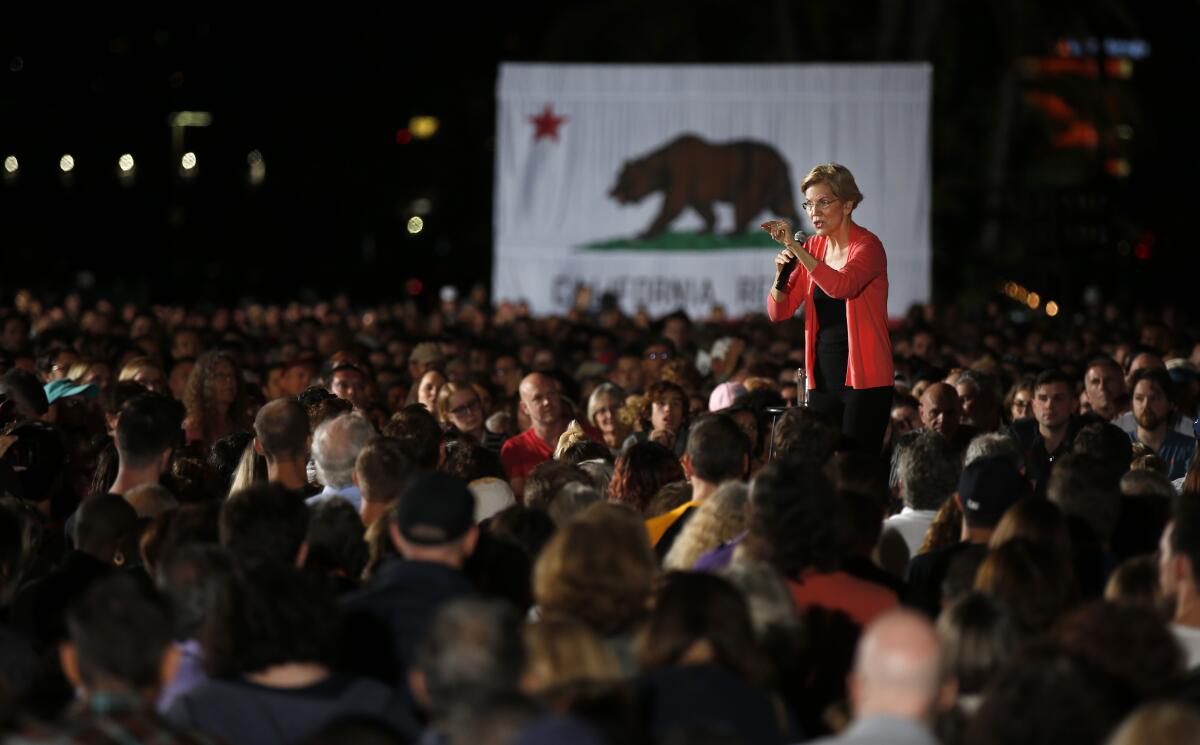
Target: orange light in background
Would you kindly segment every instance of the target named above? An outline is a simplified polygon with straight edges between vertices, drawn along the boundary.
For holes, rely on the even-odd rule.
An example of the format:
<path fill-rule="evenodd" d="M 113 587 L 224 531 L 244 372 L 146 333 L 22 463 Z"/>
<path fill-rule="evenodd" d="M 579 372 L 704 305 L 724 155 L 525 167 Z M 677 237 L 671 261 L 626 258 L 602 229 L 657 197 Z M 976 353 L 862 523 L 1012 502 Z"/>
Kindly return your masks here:
<path fill-rule="evenodd" d="M 1059 309 L 1059 305 L 1054 301 L 1052 300 L 1046 303 L 1045 310 L 1046 314 L 1050 317 L 1054 317 L 1058 315 Z"/>

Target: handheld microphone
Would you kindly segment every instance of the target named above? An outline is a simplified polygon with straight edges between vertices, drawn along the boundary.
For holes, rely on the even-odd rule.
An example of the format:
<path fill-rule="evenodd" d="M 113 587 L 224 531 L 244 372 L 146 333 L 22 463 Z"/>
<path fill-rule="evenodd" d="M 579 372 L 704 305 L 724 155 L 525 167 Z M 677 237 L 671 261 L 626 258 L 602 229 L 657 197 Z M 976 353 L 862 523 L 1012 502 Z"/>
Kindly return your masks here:
<path fill-rule="evenodd" d="M 793 256 L 789 261 L 784 264 L 780 271 L 775 284 L 775 289 L 782 293 L 786 292 L 788 279 L 798 263 L 798 259 Z M 806 236 L 802 230 L 797 230 L 794 235 L 794 240 L 803 243 Z"/>

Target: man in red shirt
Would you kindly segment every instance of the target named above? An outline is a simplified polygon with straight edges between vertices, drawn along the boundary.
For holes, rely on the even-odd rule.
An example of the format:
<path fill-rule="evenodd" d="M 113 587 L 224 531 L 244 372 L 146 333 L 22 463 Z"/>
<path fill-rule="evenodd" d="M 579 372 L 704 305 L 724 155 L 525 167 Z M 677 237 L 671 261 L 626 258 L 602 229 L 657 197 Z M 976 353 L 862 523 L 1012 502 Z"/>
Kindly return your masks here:
<path fill-rule="evenodd" d="M 569 424 L 564 415 L 560 387 L 557 381 L 547 375 L 535 372 L 525 377 L 519 385 L 520 406 L 533 423 L 530 429 L 506 441 L 501 450 L 501 460 L 513 491 L 519 500 L 523 500 L 524 487 L 527 475 L 535 466 L 551 458 L 561 436 Z"/>

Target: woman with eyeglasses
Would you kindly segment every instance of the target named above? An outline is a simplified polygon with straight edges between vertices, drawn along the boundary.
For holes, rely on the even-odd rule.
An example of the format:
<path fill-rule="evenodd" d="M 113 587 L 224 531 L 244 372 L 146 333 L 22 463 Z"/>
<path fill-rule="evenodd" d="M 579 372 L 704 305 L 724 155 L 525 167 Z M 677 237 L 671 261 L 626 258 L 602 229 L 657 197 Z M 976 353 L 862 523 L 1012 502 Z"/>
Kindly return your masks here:
<path fill-rule="evenodd" d="M 802 303 L 805 307 L 805 356 L 810 407 L 829 416 L 861 452 L 878 457 L 889 417 L 894 383 L 894 368 L 887 323 L 888 278 L 885 251 L 879 238 L 853 221 L 852 214 L 863 198 L 851 172 L 843 166 L 833 163 L 815 166 L 800 185 L 806 200 L 803 204 L 816 232 L 802 242 L 793 238 L 793 227 L 783 220 L 768 221 L 761 226 L 784 248 L 775 256 L 776 278 L 768 300 L 768 316 L 777 323 L 791 318 Z"/>
<path fill-rule="evenodd" d="M 472 436 L 477 440 L 481 440 L 483 435 L 485 415 L 479 396 L 472 385 L 466 383 L 446 382 L 436 394 L 436 415 L 443 428 L 455 427 L 458 431 Z"/>

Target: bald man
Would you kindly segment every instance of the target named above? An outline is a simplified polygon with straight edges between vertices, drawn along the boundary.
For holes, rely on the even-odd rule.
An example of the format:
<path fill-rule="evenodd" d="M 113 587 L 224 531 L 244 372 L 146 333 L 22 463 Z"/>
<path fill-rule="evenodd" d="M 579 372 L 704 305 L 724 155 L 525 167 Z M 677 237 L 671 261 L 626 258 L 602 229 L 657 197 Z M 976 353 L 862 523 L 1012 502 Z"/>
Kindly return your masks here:
<path fill-rule="evenodd" d="M 962 454 L 970 442 L 980 432 L 977 428 L 961 423 L 962 407 L 960 398 L 955 388 L 947 383 L 939 382 L 929 386 L 921 395 L 919 411 L 923 426 L 928 430 L 937 432 L 945 437 L 955 452 Z"/>
<path fill-rule="evenodd" d="M 907 610 L 896 610 L 884 614 L 867 626 L 857 649 L 854 667 L 848 680 L 848 691 L 854 714 L 854 722 L 838 736 L 815 741 L 828 745 L 936 745 L 931 727 L 935 714 L 952 704 L 955 692 L 953 683 L 943 680 L 939 641 L 933 626 L 924 616 Z"/>
<path fill-rule="evenodd" d="M 530 429 L 506 441 L 501 450 L 501 460 L 513 491 L 518 499 L 523 499 L 524 487 L 527 475 L 534 467 L 551 458 L 561 436 L 570 422 L 565 418 L 559 382 L 547 375 L 535 371 L 522 379 L 518 389 L 521 410 L 525 412 L 532 422 Z"/>

